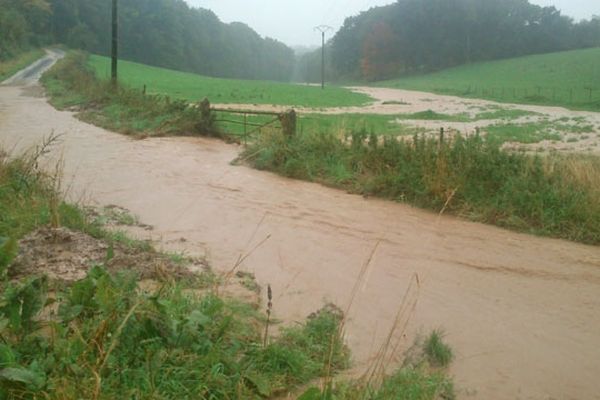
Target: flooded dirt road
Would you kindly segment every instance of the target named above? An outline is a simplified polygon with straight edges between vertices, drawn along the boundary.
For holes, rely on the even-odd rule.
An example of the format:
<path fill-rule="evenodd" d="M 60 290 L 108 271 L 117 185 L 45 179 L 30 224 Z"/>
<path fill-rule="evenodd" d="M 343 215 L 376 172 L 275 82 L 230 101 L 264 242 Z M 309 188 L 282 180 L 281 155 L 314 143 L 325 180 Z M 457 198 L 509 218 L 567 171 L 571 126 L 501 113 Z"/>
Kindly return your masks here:
<path fill-rule="evenodd" d="M 600 272 L 600 248 L 524 235 L 418 210 L 405 205 L 352 195 L 311 183 L 289 180 L 272 174 L 230 164 L 241 149 L 215 140 L 188 138 L 167 138 L 136 141 L 78 121 L 71 113 L 56 111 L 32 90 L 15 87 L 0 87 L 0 143 L 14 151 L 36 144 L 53 131 L 64 136 L 53 150 L 53 158 L 64 158 L 64 185 L 71 199 L 126 207 L 155 229 L 146 234 L 167 249 L 208 256 L 216 270 L 229 270 L 239 257 L 264 242 L 244 260 L 241 269 L 255 273 L 260 283 L 273 285 L 275 315 L 288 323 L 304 318 L 330 300 L 345 309 L 364 263 L 376 249 L 350 311 L 347 338 L 358 367 L 367 365 L 389 331 L 409 285 L 417 273 L 421 290 L 410 292 L 417 303 L 409 319 L 403 342 L 405 349 L 418 333 L 441 327 L 456 356 L 451 369 L 460 399 L 600 399 Z"/>

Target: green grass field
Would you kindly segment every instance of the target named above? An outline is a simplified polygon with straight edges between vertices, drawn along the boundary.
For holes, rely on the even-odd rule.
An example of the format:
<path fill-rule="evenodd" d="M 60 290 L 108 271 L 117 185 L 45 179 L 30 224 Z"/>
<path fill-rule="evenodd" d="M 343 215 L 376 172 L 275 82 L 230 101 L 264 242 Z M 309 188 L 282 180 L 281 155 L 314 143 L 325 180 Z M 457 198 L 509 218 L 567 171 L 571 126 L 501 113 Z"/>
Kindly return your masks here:
<path fill-rule="evenodd" d="M 430 74 L 379 82 L 377 86 L 416 90 L 467 97 L 487 99 L 504 102 L 565 106 L 573 109 L 600 110 L 600 48 L 588 49 L 529 56 L 512 59 L 466 65 Z"/>
<path fill-rule="evenodd" d="M 190 101 L 199 101 L 206 97 L 213 103 L 244 104 L 267 104 L 297 106 L 316 107 L 359 106 L 371 101 L 369 97 L 340 87 L 328 87 L 324 91 L 319 87 L 298 85 L 267 81 L 237 80 L 213 78 L 124 61 L 119 62 L 119 73 L 121 82 L 130 87 L 142 89 L 146 85 L 148 94 L 160 94 Z M 110 75 L 110 58 L 92 55 L 88 63 L 100 78 L 107 79 Z"/>
<path fill-rule="evenodd" d="M 186 107 L 186 100 L 170 100 L 161 96 L 143 95 L 141 91 L 128 85 L 123 85 L 118 92 L 107 91 L 107 82 L 96 77 L 93 71 L 85 70 L 89 60 L 84 54 L 72 53 L 42 79 L 54 104 L 61 109 L 79 105 L 82 111 L 78 116 L 84 120 L 122 133 L 142 136 L 169 135 L 209 134 L 247 143 L 270 129 L 281 127 L 277 117 L 269 115 L 244 115 L 227 112 L 215 112 L 213 128 L 198 124 L 199 119 L 198 109 Z M 528 116 L 541 118 L 541 114 L 519 109 L 506 109 L 497 105 L 483 107 L 470 107 L 468 111 L 457 114 L 438 113 L 432 110 L 385 115 L 371 114 L 334 114 L 300 113 L 296 128 L 300 134 L 307 133 L 329 134 L 336 138 L 345 140 L 358 132 L 364 132 L 381 137 L 411 136 L 423 133 L 431 134 L 440 128 L 427 128 L 415 125 L 414 121 L 469 122 L 497 120 L 494 124 L 483 129 L 487 138 L 499 144 L 510 142 L 529 144 L 545 140 L 560 141 L 565 134 L 590 134 L 596 128 L 582 117 L 557 119 L 543 118 L 525 123 L 515 123 L 514 119 Z M 139 65 L 135 68 L 152 68 Z M 572 135 L 569 140 L 578 140 Z"/>

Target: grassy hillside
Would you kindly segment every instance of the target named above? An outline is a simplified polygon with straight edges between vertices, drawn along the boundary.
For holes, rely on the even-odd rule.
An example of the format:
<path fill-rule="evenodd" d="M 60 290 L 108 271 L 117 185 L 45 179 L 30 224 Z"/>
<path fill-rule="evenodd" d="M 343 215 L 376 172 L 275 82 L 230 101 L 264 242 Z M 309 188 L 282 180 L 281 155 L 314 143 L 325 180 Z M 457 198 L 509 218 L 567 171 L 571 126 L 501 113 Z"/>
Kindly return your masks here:
<path fill-rule="evenodd" d="M 587 49 L 523 57 L 498 61 L 473 64 L 445 70 L 432 74 L 408 77 L 395 80 L 379 82 L 377 86 L 407 89 L 508 102 L 532 104 L 560 105 L 575 109 L 600 110 L 600 48 Z"/>
<path fill-rule="evenodd" d="M 156 94 L 163 94 L 176 98 L 194 101 L 198 101 L 206 97 L 213 103 L 233 103 L 266 104 L 319 107 L 350 106 L 362 105 L 370 100 L 368 96 L 355 93 L 343 88 L 335 87 L 329 87 L 324 91 L 317 87 L 296 85 L 268 81 L 236 80 L 211 78 L 193 74 L 158 68 L 130 62 L 120 61 L 119 66 L 120 80 L 128 86 L 142 89 L 145 84 L 149 93 Z M 110 58 L 98 56 L 91 56 L 89 64 L 96 72 L 99 77 L 107 79 L 110 75 Z"/>

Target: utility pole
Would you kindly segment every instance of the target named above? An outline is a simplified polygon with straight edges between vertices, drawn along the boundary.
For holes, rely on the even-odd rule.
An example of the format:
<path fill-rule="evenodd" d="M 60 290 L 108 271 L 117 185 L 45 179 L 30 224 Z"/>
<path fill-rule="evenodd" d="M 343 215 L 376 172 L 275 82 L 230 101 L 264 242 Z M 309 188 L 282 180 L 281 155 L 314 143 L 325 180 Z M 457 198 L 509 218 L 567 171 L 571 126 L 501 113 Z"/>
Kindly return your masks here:
<path fill-rule="evenodd" d="M 321 25 L 314 28 L 321 33 L 322 37 L 322 62 L 321 69 L 322 85 L 322 89 L 326 88 L 325 87 L 325 33 L 333 29 L 332 27 L 325 25 Z"/>
<path fill-rule="evenodd" d="M 111 67 L 111 80 L 113 85 L 116 86 L 117 82 L 118 74 L 117 70 L 118 58 L 118 0 L 112 0 L 112 32 Z"/>

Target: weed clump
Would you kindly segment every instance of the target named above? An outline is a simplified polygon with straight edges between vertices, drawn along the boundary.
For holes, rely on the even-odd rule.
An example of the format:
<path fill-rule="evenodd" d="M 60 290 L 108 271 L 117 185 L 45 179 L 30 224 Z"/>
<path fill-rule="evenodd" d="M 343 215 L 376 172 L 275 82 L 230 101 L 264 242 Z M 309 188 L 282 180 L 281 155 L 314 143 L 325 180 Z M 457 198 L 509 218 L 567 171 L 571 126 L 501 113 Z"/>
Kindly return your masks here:
<path fill-rule="evenodd" d="M 386 400 L 390 399 L 407 400 L 422 400 L 455 399 L 454 384 L 446 375 L 444 370 L 439 368 L 439 364 L 433 363 L 429 356 L 430 338 L 440 339 L 439 332 L 434 331 L 425 342 L 416 342 L 409 351 L 415 354 L 408 354 L 402 366 L 389 375 L 382 371 L 383 376 L 379 376 L 374 379 L 362 378 L 357 380 L 339 381 L 323 388 L 313 387 L 306 390 L 298 399 L 303 400 Z M 451 349 L 445 344 L 440 341 L 435 346 L 443 345 L 445 352 L 451 353 Z M 450 357 L 444 366 L 448 366 L 451 361 Z"/>
<path fill-rule="evenodd" d="M 284 330 L 281 336 L 263 347 L 261 338 L 260 317 L 250 305 L 220 298 L 210 292 L 188 288 L 175 282 L 164 282 L 156 292 L 147 293 L 138 289 L 138 277 L 126 271 L 111 275 L 104 267 L 93 267 L 85 278 L 62 290 L 50 293 L 47 280 L 43 277 L 3 283 L 0 298 L 0 333 L 5 340 L 0 350 L 0 392 L 3 398 L 27 399 L 40 397 L 105 399 L 114 398 L 259 398 L 272 395 L 320 376 L 331 335 L 336 334 L 339 318 L 325 311 L 305 324 Z"/>
<path fill-rule="evenodd" d="M 437 367 L 447 367 L 453 359 L 453 354 L 451 348 L 447 344 L 443 342 L 442 338 L 442 334 L 439 330 L 434 330 L 430 335 L 425 342 L 424 347 L 424 351 L 430 364 Z"/>

